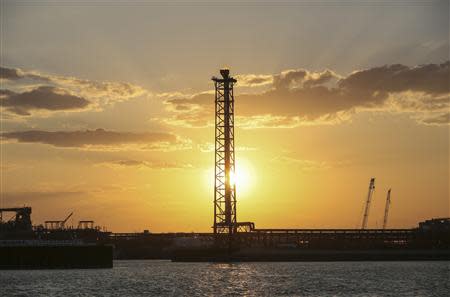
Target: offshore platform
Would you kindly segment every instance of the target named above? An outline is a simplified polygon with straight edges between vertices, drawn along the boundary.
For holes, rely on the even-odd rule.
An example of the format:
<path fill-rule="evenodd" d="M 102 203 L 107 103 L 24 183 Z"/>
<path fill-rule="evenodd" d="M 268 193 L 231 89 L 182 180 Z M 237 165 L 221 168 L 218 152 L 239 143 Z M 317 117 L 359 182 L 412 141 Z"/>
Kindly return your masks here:
<path fill-rule="evenodd" d="M 72 213 L 62 220 L 45 221 L 45 225 L 31 226 L 31 207 L 0 209 L 0 249 L 12 241 L 25 240 L 25 244 L 38 240 L 40 244 L 51 242 L 70 245 L 83 244 L 96 244 L 102 248 L 114 245 L 114 259 L 171 259 L 177 261 L 317 261 L 386 260 L 450 260 L 450 218 L 437 218 L 421 222 L 415 228 L 403 229 L 387 229 L 389 209 L 391 202 L 391 188 L 387 191 L 383 222 L 383 227 L 379 229 L 367 229 L 370 208 L 375 188 L 375 178 L 370 178 L 367 196 L 364 200 L 364 211 L 360 229 L 288 229 L 282 228 L 258 229 L 253 222 L 237 220 L 237 206 L 236 185 L 233 181 L 236 166 L 234 117 L 235 113 L 234 86 L 237 82 L 228 69 L 220 69 L 220 77 L 213 77 L 215 92 L 215 133 L 214 210 L 212 232 L 204 233 L 152 233 L 147 230 L 141 233 L 116 233 L 106 231 L 94 226 L 94 221 L 80 221 L 77 227 L 71 227 L 66 224 Z M 3 220 L 2 212 L 13 212 L 14 216 L 8 221 Z M 113 265 L 106 258 L 105 265 Z"/>

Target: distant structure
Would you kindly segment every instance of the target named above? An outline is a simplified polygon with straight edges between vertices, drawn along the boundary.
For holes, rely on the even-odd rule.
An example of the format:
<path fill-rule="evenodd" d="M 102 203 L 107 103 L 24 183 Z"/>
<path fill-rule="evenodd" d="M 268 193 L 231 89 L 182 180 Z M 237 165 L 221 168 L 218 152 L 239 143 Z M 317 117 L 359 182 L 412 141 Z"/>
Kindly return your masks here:
<path fill-rule="evenodd" d="M 94 221 L 92 220 L 81 220 L 83 221 L 79 221 L 78 224 L 77 229 L 95 229 L 94 225 Z"/>
<path fill-rule="evenodd" d="M 386 229 L 388 219 L 388 215 L 391 202 L 391 189 L 389 189 L 387 193 L 385 208 L 383 223 L 383 229 Z"/>
<path fill-rule="evenodd" d="M 221 78 L 213 77 L 215 88 L 215 174 L 214 197 L 214 218 L 213 231 L 215 235 L 220 234 L 228 234 L 231 240 L 232 234 L 237 233 L 236 204 L 236 185 L 231 179 L 235 172 L 235 157 L 234 134 L 234 101 L 233 86 L 236 80 L 229 76 L 229 69 L 220 69 Z"/>
<path fill-rule="evenodd" d="M 32 230 L 31 215 L 31 211 L 32 213 L 31 207 L 20 207 L 18 208 L 0 208 L 0 233 L 4 228 L 5 230 L 12 229 L 10 230 L 30 231 Z M 15 213 L 9 220 L 4 223 L 3 218 L 3 213 Z"/>
<path fill-rule="evenodd" d="M 365 203 L 365 207 L 362 224 L 361 229 L 366 229 L 367 225 L 369 212 L 370 208 L 371 201 L 375 187 L 375 178 L 371 178 L 369 185 L 369 188 L 366 202 Z"/>
<path fill-rule="evenodd" d="M 45 221 L 45 229 L 65 229 L 65 225 L 68 220 L 73 214 L 73 212 L 71 212 L 65 219 L 61 221 L 59 220 Z"/>

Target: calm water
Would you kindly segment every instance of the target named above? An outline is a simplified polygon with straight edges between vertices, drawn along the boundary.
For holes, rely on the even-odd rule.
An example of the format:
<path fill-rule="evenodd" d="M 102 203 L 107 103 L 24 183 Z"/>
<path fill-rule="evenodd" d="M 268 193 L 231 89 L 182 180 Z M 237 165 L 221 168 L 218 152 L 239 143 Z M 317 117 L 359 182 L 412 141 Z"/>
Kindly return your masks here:
<path fill-rule="evenodd" d="M 116 261 L 114 269 L 90 270 L 45 270 L 23 271 L 0 271 L 0 296 L 399 296 L 450 296 L 450 262 L 351 262 L 291 263 L 249 263 L 227 264 L 195 263 L 173 263 L 166 261 Z"/>

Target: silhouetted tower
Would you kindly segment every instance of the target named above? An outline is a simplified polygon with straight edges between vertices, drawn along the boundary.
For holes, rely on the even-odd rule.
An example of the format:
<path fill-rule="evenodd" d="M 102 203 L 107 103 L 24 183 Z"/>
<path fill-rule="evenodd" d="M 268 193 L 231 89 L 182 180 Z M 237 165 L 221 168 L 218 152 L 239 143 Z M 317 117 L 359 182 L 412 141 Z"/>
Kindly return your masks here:
<path fill-rule="evenodd" d="M 363 218 L 362 225 L 361 229 L 366 229 L 368 218 L 370 206 L 371 201 L 375 187 L 375 178 L 371 178 L 369 185 L 369 188 L 367 198 L 365 205 L 364 215 Z"/>
<path fill-rule="evenodd" d="M 236 80 L 229 76 L 229 69 L 220 69 L 221 78 L 212 77 L 215 85 L 215 178 L 214 201 L 214 223 L 213 227 L 215 235 L 222 233 L 230 235 L 230 240 L 232 235 L 237 232 L 236 207 L 236 187 L 234 182 L 233 184 L 230 177 L 234 175 L 235 169 L 234 123 L 234 103 L 233 86 Z"/>
<path fill-rule="evenodd" d="M 391 202 L 391 189 L 389 189 L 387 193 L 387 197 L 386 200 L 384 216 L 383 223 L 383 229 L 385 229 L 387 225 L 387 224 L 389 209 Z"/>

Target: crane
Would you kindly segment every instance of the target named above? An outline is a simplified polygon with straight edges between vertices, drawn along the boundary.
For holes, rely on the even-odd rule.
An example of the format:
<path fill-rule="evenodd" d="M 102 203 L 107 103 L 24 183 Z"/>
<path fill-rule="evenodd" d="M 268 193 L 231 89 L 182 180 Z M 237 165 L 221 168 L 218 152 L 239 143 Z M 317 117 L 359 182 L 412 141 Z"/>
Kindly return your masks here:
<path fill-rule="evenodd" d="M 73 212 L 72 212 L 62 221 L 45 221 L 45 228 L 48 229 L 63 229 L 65 228 L 65 224 L 68 220 L 73 214 Z"/>
<path fill-rule="evenodd" d="M 71 212 L 61 223 L 61 229 L 64 229 L 65 228 L 65 224 L 68 220 L 73 214 L 73 212 Z"/>
<path fill-rule="evenodd" d="M 387 196 L 386 200 L 384 216 L 383 225 L 383 229 L 385 229 L 387 225 L 388 215 L 389 209 L 391 202 L 391 190 L 390 188 L 387 192 Z"/>
<path fill-rule="evenodd" d="M 366 229 L 368 218 L 370 206 L 371 201 L 375 187 L 375 178 L 371 178 L 369 185 L 369 188 L 366 202 L 365 207 L 364 214 L 363 218 L 362 225 L 361 229 Z"/>

